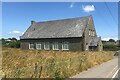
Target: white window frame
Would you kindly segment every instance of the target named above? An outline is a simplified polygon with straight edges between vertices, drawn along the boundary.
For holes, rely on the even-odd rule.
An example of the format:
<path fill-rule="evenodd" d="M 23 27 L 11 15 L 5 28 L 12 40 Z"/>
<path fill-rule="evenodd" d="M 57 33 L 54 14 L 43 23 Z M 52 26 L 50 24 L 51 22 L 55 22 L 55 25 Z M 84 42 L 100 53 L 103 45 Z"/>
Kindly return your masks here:
<path fill-rule="evenodd" d="M 50 50 L 50 47 L 49 42 L 44 42 L 44 49 L 46 50 Z"/>
<path fill-rule="evenodd" d="M 29 49 L 34 49 L 34 43 L 30 43 L 29 44 Z M 33 45 L 33 48 L 31 48 L 31 44 Z"/>
<path fill-rule="evenodd" d="M 59 50 L 59 43 L 58 42 L 54 42 L 52 45 L 52 49 L 55 50 Z"/>
<path fill-rule="evenodd" d="M 42 49 L 42 45 L 39 41 L 39 43 L 36 43 L 36 49 L 41 50 Z"/>
<path fill-rule="evenodd" d="M 69 42 L 66 41 L 62 43 L 62 50 L 69 50 Z M 67 48 L 64 47 L 67 45 Z"/>

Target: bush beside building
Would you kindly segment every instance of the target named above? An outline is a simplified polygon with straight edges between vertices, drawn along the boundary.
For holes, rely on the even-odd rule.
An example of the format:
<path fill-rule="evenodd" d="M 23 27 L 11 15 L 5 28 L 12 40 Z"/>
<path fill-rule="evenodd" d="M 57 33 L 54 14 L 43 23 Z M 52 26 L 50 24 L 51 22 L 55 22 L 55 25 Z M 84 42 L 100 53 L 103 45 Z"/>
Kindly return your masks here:
<path fill-rule="evenodd" d="M 116 41 L 112 39 L 108 40 L 110 41 L 102 41 L 103 45 L 103 50 L 110 51 L 115 51 L 120 50 L 120 47 L 119 40 Z"/>

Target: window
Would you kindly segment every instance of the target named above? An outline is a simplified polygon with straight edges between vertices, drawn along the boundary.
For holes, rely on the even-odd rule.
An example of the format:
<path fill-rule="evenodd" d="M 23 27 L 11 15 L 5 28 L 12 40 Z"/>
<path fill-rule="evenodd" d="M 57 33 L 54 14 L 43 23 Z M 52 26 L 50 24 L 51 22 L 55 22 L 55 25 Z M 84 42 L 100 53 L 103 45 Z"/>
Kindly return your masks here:
<path fill-rule="evenodd" d="M 45 42 L 44 44 L 44 48 L 45 50 L 49 50 L 50 49 L 49 44 L 49 42 Z"/>
<path fill-rule="evenodd" d="M 34 43 L 30 43 L 29 45 L 29 49 L 34 49 Z"/>
<path fill-rule="evenodd" d="M 39 49 L 40 51 L 41 47 L 41 43 L 36 43 L 36 49 Z"/>
<path fill-rule="evenodd" d="M 95 36 L 95 32 L 93 30 L 93 36 Z"/>
<path fill-rule="evenodd" d="M 62 46 L 62 50 L 69 50 L 69 42 L 63 42 Z"/>
<path fill-rule="evenodd" d="M 91 32 L 89 28 L 89 35 L 91 35 Z"/>
<path fill-rule="evenodd" d="M 92 29 L 90 34 L 92 37 L 93 32 Z"/>
<path fill-rule="evenodd" d="M 54 42 L 52 46 L 53 50 L 59 50 L 58 42 Z"/>

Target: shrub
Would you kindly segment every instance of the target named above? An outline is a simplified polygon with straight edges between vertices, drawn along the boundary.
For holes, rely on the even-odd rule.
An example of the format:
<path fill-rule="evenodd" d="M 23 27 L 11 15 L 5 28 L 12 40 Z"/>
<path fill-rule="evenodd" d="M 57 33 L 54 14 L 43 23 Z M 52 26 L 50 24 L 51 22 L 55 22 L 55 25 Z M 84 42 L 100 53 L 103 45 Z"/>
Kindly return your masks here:
<path fill-rule="evenodd" d="M 115 51 L 120 49 L 120 47 L 118 45 L 114 44 L 105 44 L 104 46 L 103 44 L 103 49 L 109 51 Z"/>

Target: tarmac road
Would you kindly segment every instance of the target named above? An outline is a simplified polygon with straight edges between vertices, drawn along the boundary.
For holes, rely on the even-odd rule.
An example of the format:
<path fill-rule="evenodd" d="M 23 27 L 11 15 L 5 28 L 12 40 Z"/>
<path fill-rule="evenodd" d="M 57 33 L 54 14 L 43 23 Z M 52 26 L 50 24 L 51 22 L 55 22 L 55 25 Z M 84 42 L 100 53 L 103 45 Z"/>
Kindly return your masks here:
<path fill-rule="evenodd" d="M 72 77 L 73 78 L 118 78 L 118 70 L 119 72 L 118 63 L 118 58 L 115 58 L 111 60 L 100 65 L 94 67 L 86 71 L 84 71 Z"/>

